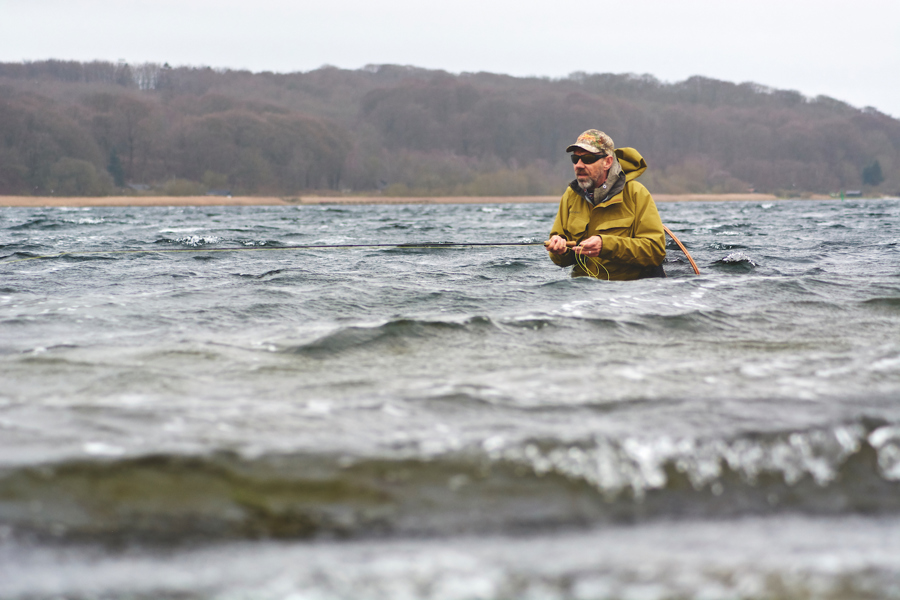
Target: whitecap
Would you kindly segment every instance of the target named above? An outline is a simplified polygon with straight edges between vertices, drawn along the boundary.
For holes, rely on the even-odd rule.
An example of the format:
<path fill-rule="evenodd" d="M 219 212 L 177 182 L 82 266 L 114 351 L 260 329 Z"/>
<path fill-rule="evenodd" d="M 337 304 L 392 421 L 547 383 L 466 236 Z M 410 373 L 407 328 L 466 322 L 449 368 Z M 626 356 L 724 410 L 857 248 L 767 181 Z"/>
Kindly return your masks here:
<path fill-rule="evenodd" d="M 178 238 L 174 241 L 189 246 L 199 246 L 209 244 L 215 244 L 219 242 L 221 238 L 214 236 L 201 236 L 195 235 L 190 237 Z"/>
<path fill-rule="evenodd" d="M 757 267 L 757 263 L 755 263 L 749 255 L 741 251 L 729 253 L 726 257 L 722 258 L 720 262 L 729 263 L 740 263 L 744 262 Z"/>
<path fill-rule="evenodd" d="M 120 456 L 125 453 L 125 449 L 123 448 L 102 442 L 88 442 L 83 445 L 84 452 L 91 455 L 100 456 Z"/>

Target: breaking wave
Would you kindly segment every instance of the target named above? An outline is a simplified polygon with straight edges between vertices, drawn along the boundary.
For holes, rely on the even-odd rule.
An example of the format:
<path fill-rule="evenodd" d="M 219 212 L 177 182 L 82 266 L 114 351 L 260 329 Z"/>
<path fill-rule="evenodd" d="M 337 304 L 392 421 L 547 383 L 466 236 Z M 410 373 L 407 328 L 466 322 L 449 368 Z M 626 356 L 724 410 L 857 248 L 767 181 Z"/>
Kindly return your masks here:
<path fill-rule="evenodd" d="M 225 450 L 201 455 L 126 456 L 92 447 L 92 459 L 7 469 L 0 478 L 1 520 L 16 531 L 65 538 L 130 538 L 171 541 L 193 536 L 230 539 L 432 534 L 493 531 L 514 532 L 534 527 L 617 524 L 660 519 L 801 513 L 807 514 L 898 513 L 900 503 L 900 425 L 872 421 L 811 430 L 742 435 L 731 439 L 586 439 L 569 442 L 535 439 L 508 443 L 499 435 L 475 445 L 435 455 L 411 447 L 378 457 L 303 454 L 247 456 Z"/>

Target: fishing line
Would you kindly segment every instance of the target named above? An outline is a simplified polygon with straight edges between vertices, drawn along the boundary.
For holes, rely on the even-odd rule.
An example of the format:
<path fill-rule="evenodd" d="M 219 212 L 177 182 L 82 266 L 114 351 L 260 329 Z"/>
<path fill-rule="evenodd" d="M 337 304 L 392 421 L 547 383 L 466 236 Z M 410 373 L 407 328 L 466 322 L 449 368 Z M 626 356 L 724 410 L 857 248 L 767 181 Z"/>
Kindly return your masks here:
<path fill-rule="evenodd" d="M 377 248 L 424 249 L 470 247 L 506 247 L 547 245 L 548 242 L 469 242 L 465 243 L 449 242 L 424 242 L 426 243 L 376 244 L 314 244 L 279 246 L 217 247 L 139 249 L 113 250 L 80 250 L 12 259 L 0 261 L 0 264 L 10 264 L 19 262 L 57 258 L 68 256 L 168 253 L 195 253 L 269 251 L 324 249 L 356 249 Z M 664 230 L 676 243 L 688 259 L 695 273 L 699 275 L 699 270 L 690 254 L 678 238 L 664 225 Z M 599 268 L 594 273 L 585 257 L 576 254 L 576 262 L 592 277 L 600 279 Z M 609 281 L 610 275 L 604 265 L 598 261 L 596 265 L 605 270 Z M 576 243 L 571 241 L 566 243 L 571 248 Z"/>
<path fill-rule="evenodd" d="M 605 280 L 610 281 L 610 276 L 609 272 L 603 264 L 598 259 L 596 262 L 580 253 L 575 253 L 575 259 L 576 263 L 591 277 L 596 279 L 600 279 L 600 269 L 598 268 L 596 272 L 592 271 L 589 265 L 593 263 L 604 270 L 607 276 Z"/>
<path fill-rule="evenodd" d="M 348 249 L 383 248 L 422 249 L 465 247 L 496 247 L 544 245 L 544 242 L 473 242 L 465 243 L 443 242 L 427 242 L 425 243 L 376 244 L 316 244 L 281 246 L 233 247 L 164 248 L 156 249 L 100 250 L 79 250 L 5 260 L 1 264 L 8 264 L 26 261 L 57 258 L 69 256 L 125 254 L 228 252 L 272 251 L 319 249 Z"/>

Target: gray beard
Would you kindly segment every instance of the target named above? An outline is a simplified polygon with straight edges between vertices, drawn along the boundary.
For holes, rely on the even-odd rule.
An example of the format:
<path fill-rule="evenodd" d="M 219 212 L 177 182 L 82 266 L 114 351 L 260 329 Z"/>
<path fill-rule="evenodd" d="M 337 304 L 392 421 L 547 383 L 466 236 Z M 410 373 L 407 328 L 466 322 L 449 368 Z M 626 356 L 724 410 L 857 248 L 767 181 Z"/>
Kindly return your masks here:
<path fill-rule="evenodd" d="M 594 186 L 594 182 L 591 179 L 587 178 L 584 180 L 575 178 L 579 185 L 585 192 L 589 191 Z"/>

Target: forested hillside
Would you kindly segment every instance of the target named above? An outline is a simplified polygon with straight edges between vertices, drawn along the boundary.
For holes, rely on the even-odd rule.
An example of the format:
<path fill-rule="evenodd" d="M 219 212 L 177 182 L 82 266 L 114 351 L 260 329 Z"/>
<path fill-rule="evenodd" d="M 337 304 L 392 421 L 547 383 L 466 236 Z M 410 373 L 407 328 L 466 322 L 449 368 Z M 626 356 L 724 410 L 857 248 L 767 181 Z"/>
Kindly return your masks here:
<path fill-rule="evenodd" d="M 806 98 L 797 93 L 695 77 L 672 85 L 644 76 L 578 73 L 561 80 L 514 77 L 484 73 L 456 75 L 407 67 L 377 66 L 351 71 L 328 67 L 305 73 L 280 74 L 117 63 L 42 62 L 0 64 L 0 194 L 101 195 L 149 187 L 158 194 L 201 194 L 216 189 L 241 194 L 293 195 L 311 192 L 380 192 L 391 195 L 535 195 L 559 193 L 572 174 L 563 149 L 582 131 L 595 126 L 608 132 L 619 146 L 637 147 L 651 166 L 641 180 L 656 193 L 743 192 L 750 190 L 788 195 L 860 189 L 868 193 L 900 194 L 900 122 L 870 108 L 858 109 L 828 97 Z"/>

